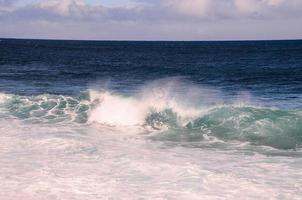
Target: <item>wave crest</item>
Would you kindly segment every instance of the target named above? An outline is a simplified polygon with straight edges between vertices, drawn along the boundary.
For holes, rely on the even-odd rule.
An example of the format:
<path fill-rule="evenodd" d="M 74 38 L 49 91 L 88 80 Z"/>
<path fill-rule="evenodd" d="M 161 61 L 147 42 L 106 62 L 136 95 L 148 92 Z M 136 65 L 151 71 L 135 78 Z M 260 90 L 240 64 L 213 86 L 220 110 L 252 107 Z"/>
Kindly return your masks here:
<path fill-rule="evenodd" d="M 295 111 L 288 111 L 246 106 L 241 107 L 233 106 L 224 106 L 211 109 L 201 116 L 191 121 L 184 125 L 179 124 L 177 121 L 177 114 L 170 111 L 150 115 L 151 119 L 148 119 L 149 125 L 158 129 L 158 125 L 165 127 L 169 128 L 152 137 L 156 139 L 181 142 L 202 141 L 211 136 L 224 141 L 236 141 L 249 142 L 254 145 L 262 145 L 269 146 L 280 149 L 294 149 L 302 147 L 302 113 Z"/>
<path fill-rule="evenodd" d="M 250 104 L 243 104 L 237 105 L 233 103 L 225 104 L 220 104 L 211 100 L 221 99 L 212 95 L 206 90 L 197 90 L 193 88 L 183 87 L 187 90 L 178 90 L 182 86 L 165 84 L 165 86 L 149 86 L 132 96 L 127 96 L 110 92 L 105 90 L 101 92 L 91 91 L 87 92 L 75 97 L 60 95 L 52 95 L 48 94 L 33 96 L 24 96 L 5 94 L 0 94 L 0 118 L 15 118 L 36 123 L 59 123 L 63 122 L 82 123 L 99 123 L 111 126 L 135 126 L 144 127 L 153 132 L 152 138 L 158 140 L 165 140 L 179 142 L 198 142 L 203 141 L 209 138 L 214 138 L 225 141 L 237 141 L 248 142 L 255 145 L 263 145 L 283 149 L 294 149 L 302 147 L 302 115 L 301 111 L 282 110 L 250 106 Z"/>

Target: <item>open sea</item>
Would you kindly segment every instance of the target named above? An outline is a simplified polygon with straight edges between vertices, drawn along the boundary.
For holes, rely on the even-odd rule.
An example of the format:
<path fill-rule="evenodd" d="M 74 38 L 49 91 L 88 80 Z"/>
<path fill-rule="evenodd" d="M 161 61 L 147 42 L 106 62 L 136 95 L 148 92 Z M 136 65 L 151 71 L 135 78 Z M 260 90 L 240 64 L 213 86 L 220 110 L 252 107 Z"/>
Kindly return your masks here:
<path fill-rule="evenodd" d="M 133 199 L 246 200 L 252 199 L 275 200 L 302 200 L 302 40 L 284 41 L 200 42 L 152 42 L 29 40 L 0 39 L 0 200 L 66 200 Z"/>

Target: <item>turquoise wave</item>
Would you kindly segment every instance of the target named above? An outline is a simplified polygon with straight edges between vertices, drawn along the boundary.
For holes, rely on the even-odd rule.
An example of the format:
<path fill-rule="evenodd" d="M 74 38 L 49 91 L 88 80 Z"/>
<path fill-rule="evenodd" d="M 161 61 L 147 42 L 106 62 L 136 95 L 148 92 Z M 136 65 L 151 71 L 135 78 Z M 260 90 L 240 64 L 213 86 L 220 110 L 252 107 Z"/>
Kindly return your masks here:
<path fill-rule="evenodd" d="M 222 107 L 214 108 L 208 111 L 203 115 L 185 124 L 179 123 L 179 116 L 171 110 L 150 114 L 146 120 L 147 124 L 156 129 L 160 129 L 160 127 L 166 127 L 166 129 L 159 134 L 153 136 L 153 139 L 165 140 L 179 142 L 183 141 L 190 142 L 202 141 L 209 136 L 213 136 L 224 141 L 236 141 L 249 142 L 254 145 L 263 145 L 281 149 L 296 149 L 302 147 L 302 113 L 298 111 L 290 111 L 265 108 L 245 107 L 226 106 Z"/>
<path fill-rule="evenodd" d="M 76 96 L 53 95 L 49 94 L 45 94 L 33 96 L 24 96 L 9 94 L 2 94 L 0 101 L 0 117 L 3 118 L 14 119 L 18 119 L 35 123 L 54 123 L 67 122 L 86 123 L 88 118 L 88 111 L 92 108 L 94 104 L 90 101 L 89 94 L 83 94 Z"/>
<path fill-rule="evenodd" d="M 235 141 L 248 142 L 254 145 L 263 145 L 281 149 L 296 149 L 302 147 L 302 111 L 285 110 L 246 106 L 239 106 L 227 105 L 210 109 L 198 117 L 194 116 L 190 120 L 184 119 L 180 114 L 169 108 L 160 111 L 156 111 L 150 108 L 144 119 L 145 123 L 143 126 L 151 127 L 154 132 L 152 139 L 165 141 L 182 142 L 195 142 L 202 141 L 211 136 L 223 141 Z M 16 119 L 34 123 L 78 123 L 82 124 L 89 123 L 89 114 L 102 103 L 98 100 L 93 100 L 88 93 L 83 93 L 77 96 L 52 95 L 48 94 L 32 96 L 24 96 L 9 94 L 0 94 L 0 118 L 5 119 Z"/>

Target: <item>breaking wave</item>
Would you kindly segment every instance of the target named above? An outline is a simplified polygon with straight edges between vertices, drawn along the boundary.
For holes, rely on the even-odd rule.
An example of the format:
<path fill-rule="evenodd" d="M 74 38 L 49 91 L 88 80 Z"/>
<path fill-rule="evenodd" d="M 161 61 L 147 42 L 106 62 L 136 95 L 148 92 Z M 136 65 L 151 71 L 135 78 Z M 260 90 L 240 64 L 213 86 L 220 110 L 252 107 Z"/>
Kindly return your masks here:
<path fill-rule="evenodd" d="M 88 118 L 88 111 L 92 108 L 94 104 L 90 100 L 88 94 L 83 94 L 76 97 L 60 95 L 55 95 L 47 94 L 32 96 L 23 96 L 11 94 L 0 94 L 0 117 L 8 119 L 18 119 L 34 123 L 56 123 L 69 122 L 86 123 Z"/>
<path fill-rule="evenodd" d="M 203 141 L 211 137 L 224 141 L 233 141 L 248 142 L 254 145 L 263 145 L 281 149 L 294 149 L 302 147 L 302 115 L 301 111 L 284 110 L 252 106 L 248 104 L 241 104 L 239 105 L 235 103 L 223 104 L 219 101 L 213 102 L 213 99 L 218 99 L 213 93 L 206 90 L 177 92 L 174 87 L 146 87 L 135 95 L 127 96 L 113 93 L 105 90 L 100 92 L 90 91 L 76 96 L 52 95 L 48 94 L 32 96 L 23 96 L 11 94 L 0 94 L 0 117 L 3 119 L 17 119 L 32 123 L 77 123 L 88 124 L 99 123 L 111 126 L 136 126 L 143 127 L 152 133 L 151 139 L 178 142 L 194 142 Z"/>
<path fill-rule="evenodd" d="M 210 137 L 214 137 L 224 141 L 236 141 L 249 142 L 255 145 L 262 145 L 269 146 L 280 149 L 294 149 L 302 147 L 302 113 L 293 111 L 276 110 L 265 108 L 261 108 L 245 106 L 244 107 L 228 106 L 224 106 L 211 109 L 201 116 L 200 116 L 185 124 L 180 124 L 178 120 L 178 114 L 169 109 L 158 113 L 153 113 L 147 117 L 148 124 L 156 128 L 160 126 L 165 126 L 169 128 L 154 137 L 156 139 L 172 141 L 178 141 L 193 142 L 206 140 Z"/>

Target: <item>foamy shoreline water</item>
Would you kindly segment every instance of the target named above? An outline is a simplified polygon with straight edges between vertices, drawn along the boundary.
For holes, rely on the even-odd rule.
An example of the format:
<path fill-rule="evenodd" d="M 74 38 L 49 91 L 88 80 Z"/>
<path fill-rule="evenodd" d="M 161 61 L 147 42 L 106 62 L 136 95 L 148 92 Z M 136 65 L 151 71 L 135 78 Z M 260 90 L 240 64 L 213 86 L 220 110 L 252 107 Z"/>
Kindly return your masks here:
<path fill-rule="evenodd" d="M 0 187 L 0 199 L 17 199 L 21 196 L 25 199 L 158 199 L 208 199 L 297 199 L 301 198 L 301 182 L 302 174 L 300 173 L 301 157 L 281 156 L 268 156 L 242 148 L 234 147 L 227 150 L 216 148 L 191 148 L 179 146 L 168 146 L 164 143 L 146 140 L 144 134 L 139 134 L 140 130 L 130 128 L 122 130 L 101 126 L 92 127 L 74 126 L 47 126 L 19 124 L 13 121 L 10 125 L 2 126 L 1 131 L 7 133 L 0 136 L 1 148 L 0 152 L 1 158 L 1 171 L 0 176 L 1 182 L 5 184 Z"/>

